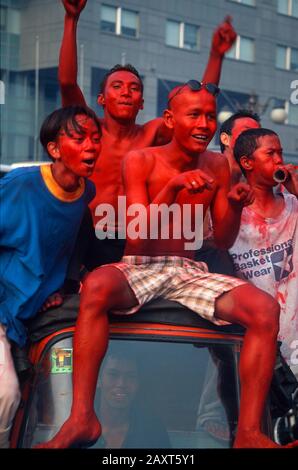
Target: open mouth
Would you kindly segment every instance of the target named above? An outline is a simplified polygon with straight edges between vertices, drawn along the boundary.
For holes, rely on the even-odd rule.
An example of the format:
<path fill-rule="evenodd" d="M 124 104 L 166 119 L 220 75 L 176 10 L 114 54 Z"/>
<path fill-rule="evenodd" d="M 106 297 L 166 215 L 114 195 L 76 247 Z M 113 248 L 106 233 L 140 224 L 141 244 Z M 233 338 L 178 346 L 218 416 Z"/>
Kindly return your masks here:
<path fill-rule="evenodd" d="M 90 167 L 92 167 L 95 163 L 95 159 L 93 158 L 89 158 L 91 159 L 87 159 L 83 160 L 83 163 Z"/>
<path fill-rule="evenodd" d="M 192 136 L 195 140 L 206 143 L 207 141 L 208 143 L 208 137 L 206 135 L 200 134 L 193 134 Z"/>

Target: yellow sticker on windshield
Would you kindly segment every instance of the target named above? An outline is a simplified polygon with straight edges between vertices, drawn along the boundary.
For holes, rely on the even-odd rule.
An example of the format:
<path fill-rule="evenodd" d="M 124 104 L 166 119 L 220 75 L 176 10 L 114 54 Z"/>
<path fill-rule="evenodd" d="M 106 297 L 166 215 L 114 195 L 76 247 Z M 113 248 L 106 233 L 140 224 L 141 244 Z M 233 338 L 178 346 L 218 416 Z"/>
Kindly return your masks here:
<path fill-rule="evenodd" d="M 73 352 L 72 348 L 54 348 L 52 349 L 51 358 L 51 372 L 52 374 L 63 373 L 72 373 L 73 353 Z"/>

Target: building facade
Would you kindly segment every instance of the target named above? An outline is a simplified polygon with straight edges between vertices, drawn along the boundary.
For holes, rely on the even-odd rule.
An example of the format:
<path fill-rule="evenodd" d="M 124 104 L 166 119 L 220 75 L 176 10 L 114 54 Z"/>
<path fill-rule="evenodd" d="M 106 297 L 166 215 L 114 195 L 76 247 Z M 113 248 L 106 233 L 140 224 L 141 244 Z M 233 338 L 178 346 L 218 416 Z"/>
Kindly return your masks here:
<path fill-rule="evenodd" d="M 220 86 L 222 90 L 218 103 L 219 110 L 235 111 L 238 107 L 253 106 L 262 116 L 262 125 L 278 132 L 282 140 L 286 161 L 298 162 L 298 106 L 297 102 L 298 76 L 298 0 L 150 0 L 88 0 L 79 22 L 78 31 L 78 81 L 90 106 L 100 114 L 101 110 L 96 102 L 100 82 L 105 72 L 116 63 L 131 63 L 138 69 L 144 80 L 144 94 L 145 106 L 139 117 L 139 122 L 144 122 L 161 114 L 166 105 L 168 91 L 175 85 L 192 78 L 200 79 L 207 63 L 213 29 L 229 14 L 233 17 L 233 23 L 238 34 L 236 43 L 224 61 Z M 60 105 L 60 99 L 57 76 L 59 52 L 63 29 L 64 11 L 61 0 L 0 0 L 1 28 L 1 163 L 8 163 L 46 158 L 38 141 L 39 127 L 45 116 Z M 271 121 L 271 111 L 276 106 L 285 106 L 288 114 L 286 121 L 280 125 Z M 212 148 L 218 148 L 218 137 L 212 141 Z"/>

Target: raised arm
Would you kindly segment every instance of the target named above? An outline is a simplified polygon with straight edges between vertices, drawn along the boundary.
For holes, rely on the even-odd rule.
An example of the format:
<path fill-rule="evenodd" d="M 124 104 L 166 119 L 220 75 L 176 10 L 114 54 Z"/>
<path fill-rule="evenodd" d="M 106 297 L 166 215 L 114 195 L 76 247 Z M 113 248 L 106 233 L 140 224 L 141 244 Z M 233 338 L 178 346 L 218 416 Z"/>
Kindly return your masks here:
<path fill-rule="evenodd" d="M 203 77 L 203 82 L 207 83 L 208 82 L 214 83 L 218 85 L 220 80 L 222 65 L 225 53 L 231 48 L 234 43 L 236 39 L 237 35 L 231 23 L 231 17 L 227 16 L 224 21 L 215 31 L 213 35 L 211 48 L 209 58 Z"/>
<path fill-rule="evenodd" d="M 65 10 L 64 30 L 59 59 L 58 77 L 61 93 L 63 106 L 76 105 L 86 105 L 85 99 L 82 92 L 77 83 L 77 52 L 76 37 L 77 25 L 80 14 L 86 4 L 87 0 L 62 0 Z"/>

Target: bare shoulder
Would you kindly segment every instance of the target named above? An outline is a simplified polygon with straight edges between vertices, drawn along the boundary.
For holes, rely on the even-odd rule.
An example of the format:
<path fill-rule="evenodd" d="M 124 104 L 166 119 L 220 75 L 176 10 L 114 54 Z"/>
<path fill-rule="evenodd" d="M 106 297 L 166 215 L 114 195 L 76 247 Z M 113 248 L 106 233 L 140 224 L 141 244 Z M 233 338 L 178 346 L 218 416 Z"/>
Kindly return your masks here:
<path fill-rule="evenodd" d="M 136 174 L 142 174 L 145 176 L 151 172 L 154 166 L 156 153 L 154 147 L 145 148 L 138 150 L 134 150 L 127 153 L 124 159 L 123 163 L 125 172 L 129 172 L 131 175 Z"/>
<path fill-rule="evenodd" d="M 229 165 L 226 157 L 221 153 L 213 151 L 207 150 L 205 152 L 200 155 L 200 160 L 204 161 L 204 165 L 208 166 L 209 169 L 216 174 L 218 174 L 222 172 L 229 172 Z"/>

